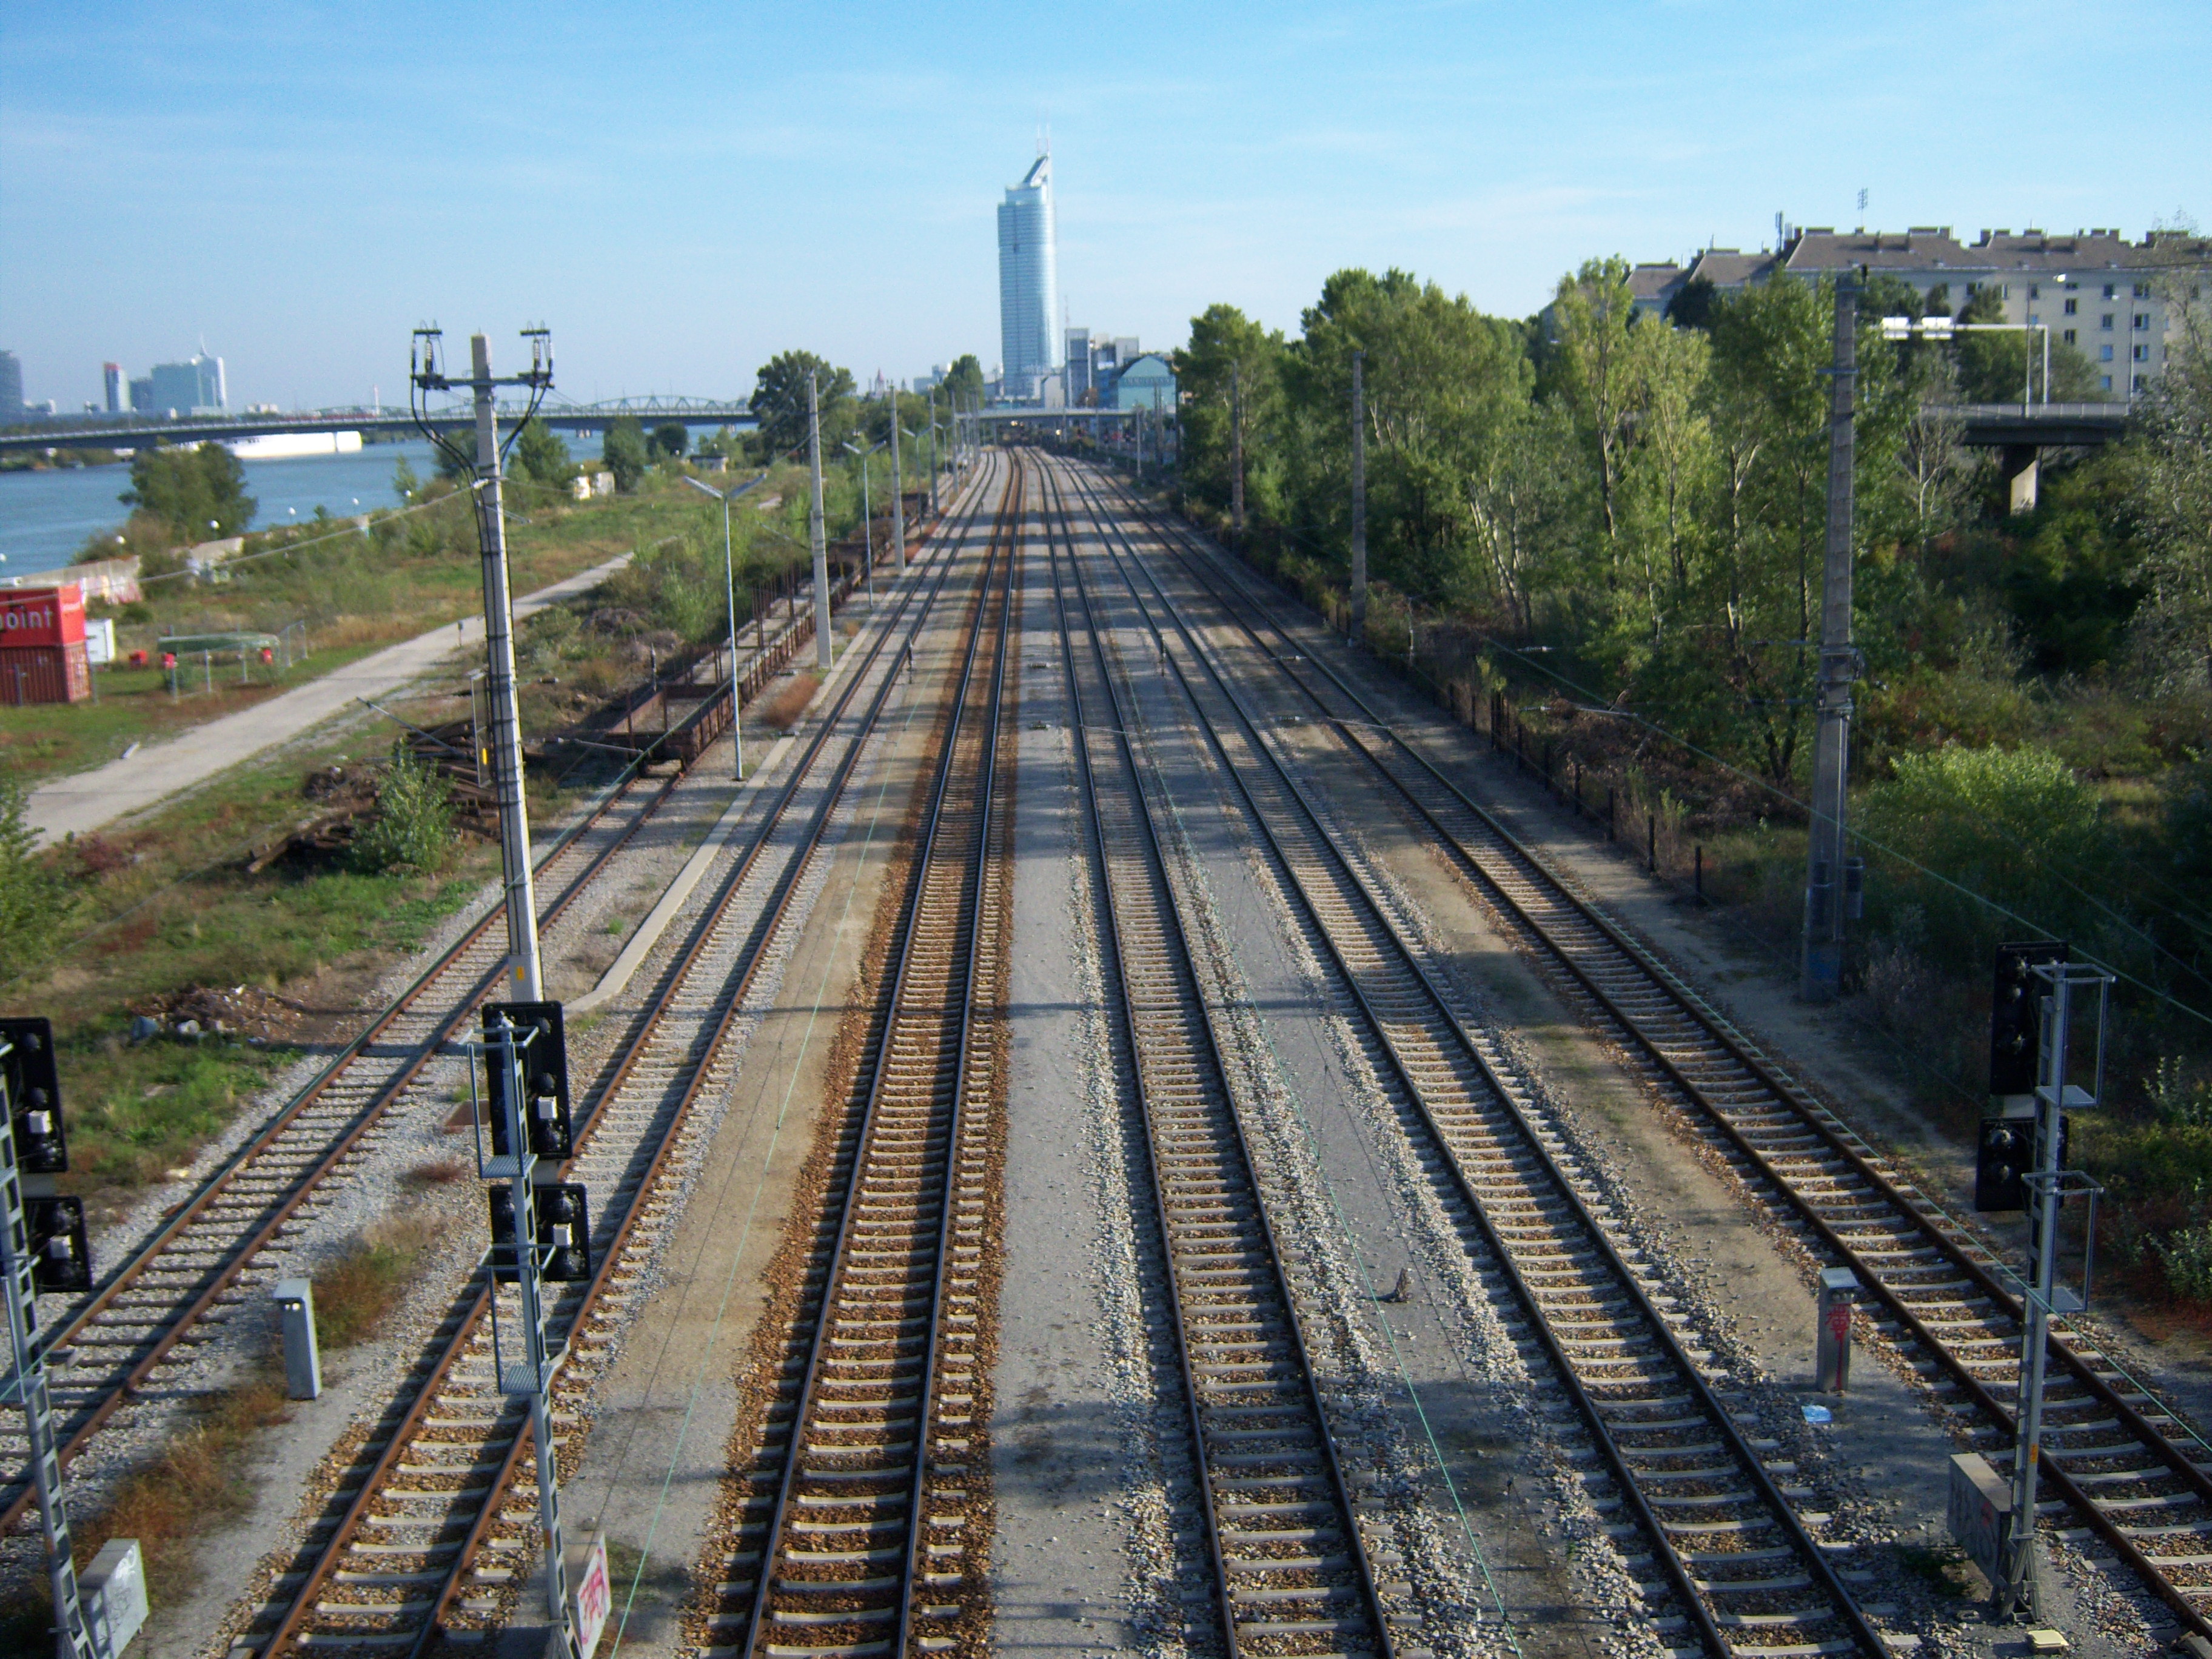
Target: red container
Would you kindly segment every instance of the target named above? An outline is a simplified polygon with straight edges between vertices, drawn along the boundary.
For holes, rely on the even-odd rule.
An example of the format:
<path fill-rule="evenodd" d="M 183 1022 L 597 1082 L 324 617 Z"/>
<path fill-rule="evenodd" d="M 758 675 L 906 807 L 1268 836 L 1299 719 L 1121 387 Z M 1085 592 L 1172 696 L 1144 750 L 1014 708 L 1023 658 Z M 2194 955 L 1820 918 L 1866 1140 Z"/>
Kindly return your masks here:
<path fill-rule="evenodd" d="M 82 645 L 85 638 L 85 616 L 81 586 L 74 583 L 49 587 L 0 589 L 0 649 L 29 647 Z"/>
<path fill-rule="evenodd" d="M 81 640 L 72 644 L 0 647 L 0 705 L 14 707 L 32 703 L 58 703 L 82 702 L 91 695 L 90 670 L 85 643 Z"/>

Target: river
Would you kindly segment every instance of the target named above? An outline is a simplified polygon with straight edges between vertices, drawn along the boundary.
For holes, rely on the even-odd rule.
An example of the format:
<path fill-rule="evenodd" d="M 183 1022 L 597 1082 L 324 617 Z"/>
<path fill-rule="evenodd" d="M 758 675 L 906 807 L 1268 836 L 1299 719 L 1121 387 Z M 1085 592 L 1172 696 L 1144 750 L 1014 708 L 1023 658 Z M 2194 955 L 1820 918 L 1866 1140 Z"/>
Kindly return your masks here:
<path fill-rule="evenodd" d="M 84 556 L 86 539 L 99 532 L 120 526 L 130 511 L 116 498 L 131 486 L 128 463 L 90 467 L 0 472 L 0 582 L 60 568 Z M 436 465 L 429 444 L 419 441 L 367 445 L 356 453 L 243 461 L 247 491 L 259 504 L 252 528 L 264 529 L 312 518 L 318 505 L 338 517 L 401 504 L 392 483 L 397 464 L 404 457 L 420 477 L 434 476 Z"/>

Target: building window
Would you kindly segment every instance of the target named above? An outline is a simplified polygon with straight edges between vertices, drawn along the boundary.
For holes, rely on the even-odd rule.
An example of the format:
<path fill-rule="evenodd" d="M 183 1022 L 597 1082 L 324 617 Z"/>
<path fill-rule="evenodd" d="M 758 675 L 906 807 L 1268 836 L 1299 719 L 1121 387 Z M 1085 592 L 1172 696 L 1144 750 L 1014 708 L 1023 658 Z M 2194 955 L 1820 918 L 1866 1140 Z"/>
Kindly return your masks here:
<path fill-rule="evenodd" d="M 2106 344 L 2100 347 L 2100 360 L 2105 362 L 2110 362 L 2113 360 L 2114 355 L 2114 348 L 2109 344 Z"/>
<path fill-rule="evenodd" d="M 2114 284 L 2107 283 L 2103 285 L 2102 291 L 2102 297 L 2108 301 L 2116 297 L 2116 288 Z"/>
<path fill-rule="evenodd" d="M 2115 319 L 2113 313 L 2103 313 L 2100 318 L 2100 329 L 2108 331 L 2113 330 L 2115 324 Z"/>
<path fill-rule="evenodd" d="M 2150 359 L 2150 349 L 2148 343 L 2138 343 L 2134 346 L 2132 355 L 2134 361 L 2141 362 L 2148 362 Z"/>
<path fill-rule="evenodd" d="M 2076 343 L 2076 330 L 2069 328 L 2063 331 L 2063 337 L 2065 343 L 2071 345 Z"/>
<path fill-rule="evenodd" d="M 2150 284 L 2139 283 L 2133 285 L 2133 296 L 2139 299 L 2149 297 L 2151 292 Z"/>
<path fill-rule="evenodd" d="M 2150 326 L 2150 318 L 2148 313 L 2136 313 L 2133 318 L 2133 328 L 2138 331 L 2148 331 Z"/>
<path fill-rule="evenodd" d="M 2146 376 L 2138 374 L 2132 376 L 2131 390 L 2136 392 L 2141 392 L 2146 389 Z"/>
<path fill-rule="evenodd" d="M 2078 301 L 2074 298 L 2069 297 L 2063 302 L 2063 311 L 2066 315 L 2075 315 L 2077 312 Z"/>
<path fill-rule="evenodd" d="M 2031 300 L 2039 298 L 2039 284 L 2031 284 L 2028 290 L 2028 296 Z"/>
<path fill-rule="evenodd" d="M 2027 318 L 2027 325 L 2031 328 L 2041 326 L 2041 320 L 2039 313 L 2031 312 Z"/>
<path fill-rule="evenodd" d="M 2100 375 L 2100 389 L 2106 392 L 2113 390 L 2113 379 L 2111 374 Z"/>

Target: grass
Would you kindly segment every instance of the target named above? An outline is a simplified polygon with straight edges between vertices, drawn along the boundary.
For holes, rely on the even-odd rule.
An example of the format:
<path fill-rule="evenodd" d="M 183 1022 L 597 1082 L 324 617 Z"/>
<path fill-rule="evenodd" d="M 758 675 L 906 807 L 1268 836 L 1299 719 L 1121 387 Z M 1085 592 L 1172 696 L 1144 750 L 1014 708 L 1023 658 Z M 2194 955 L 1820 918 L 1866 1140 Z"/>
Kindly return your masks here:
<path fill-rule="evenodd" d="M 350 1238 L 337 1257 L 313 1276 L 318 1347 L 337 1352 L 370 1338 L 405 1296 L 418 1267 L 440 1231 L 439 1220 L 428 1209 L 414 1205 L 365 1228 Z"/>
<path fill-rule="evenodd" d="M 151 1602 L 157 1607 L 192 1589 L 200 1580 L 195 1559 L 198 1541 L 212 1526 L 246 1514 L 254 1498 L 241 1455 L 259 1431 L 288 1419 L 289 1405 L 282 1382 L 270 1372 L 259 1371 L 209 1398 L 158 1455 L 121 1479 L 100 1511 L 72 1516 L 73 1557 L 80 1572 L 111 1538 L 136 1538 L 140 1544 Z M 49 1589 L 42 1578 L 11 1604 L 0 1606 L 0 1649 L 18 1653 L 46 1652 L 52 1613 Z"/>

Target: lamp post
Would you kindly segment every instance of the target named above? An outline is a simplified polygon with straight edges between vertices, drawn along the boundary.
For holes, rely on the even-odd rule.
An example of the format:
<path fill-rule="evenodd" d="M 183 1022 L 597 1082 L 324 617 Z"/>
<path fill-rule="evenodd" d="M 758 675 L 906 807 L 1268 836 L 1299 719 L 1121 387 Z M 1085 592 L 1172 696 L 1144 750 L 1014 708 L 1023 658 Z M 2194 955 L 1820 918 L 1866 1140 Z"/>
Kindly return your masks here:
<path fill-rule="evenodd" d="M 743 490 L 726 492 L 717 490 L 686 473 L 684 482 L 721 503 L 726 558 L 726 598 L 727 607 L 730 689 L 736 781 L 744 781 L 742 747 L 740 681 L 738 664 L 737 623 L 734 607 L 733 556 L 732 547 L 730 510 L 732 498 Z"/>
<path fill-rule="evenodd" d="M 892 462 L 892 530 L 898 574 L 902 577 L 907 568 L 907 551 L 903 506 L 901 439 L 907 435 L 900 426 L 895 385 L 888 392 L 890 421 L 887 441 L 890 448 Z"/>
<path fill-rule="evenodd" d="M 864 580 L 868 598 L 869 609 L 872 611 L 872 532 L 871 490 L 867 458 L 879 445 L 865 447 L 848 439 L 842 447 L 860 459 L 863 471 Z"/>
<path fill-rule="evenodd" d="M 1884 316 L 1880 322 L 1883 338 L 1891 341 L 1901 341 L 1914 335 L 1945 341 L 1960 333 L 1978 331 L 2038 333 L 2042 334 L 2042 404 L 2050 403 L 2050 325 L 2039 323 L 1962 323 L 1948 317 L 1938 315 L 1916 319 L 1904 316 Z M 2024 362 L 2022 413 L 2027 414 L 2033 402 L 2034 360 L 2032 354 Z"/>

